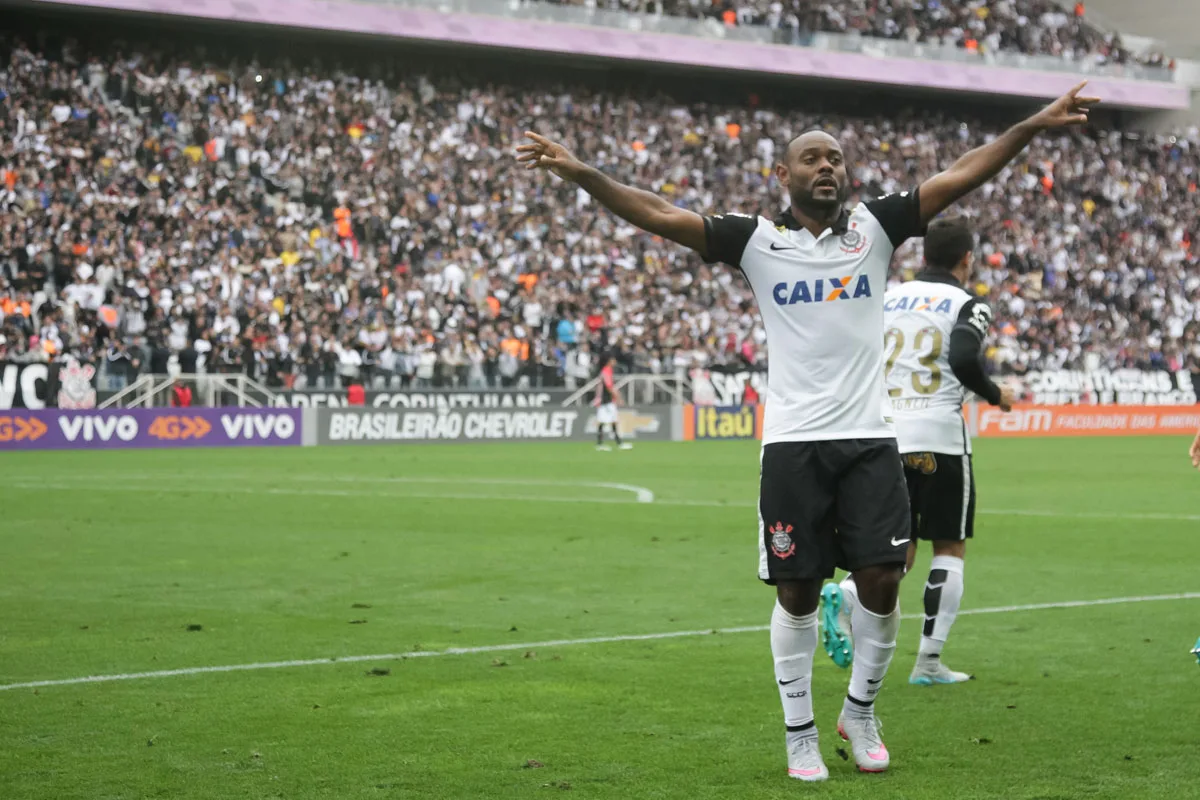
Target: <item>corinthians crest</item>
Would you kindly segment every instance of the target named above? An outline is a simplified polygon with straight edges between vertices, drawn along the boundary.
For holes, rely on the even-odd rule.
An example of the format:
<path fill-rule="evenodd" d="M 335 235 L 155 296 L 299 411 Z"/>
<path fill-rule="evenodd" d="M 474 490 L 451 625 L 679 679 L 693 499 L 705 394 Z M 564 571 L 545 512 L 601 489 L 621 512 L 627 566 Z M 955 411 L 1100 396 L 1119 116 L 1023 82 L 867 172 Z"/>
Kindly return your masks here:
<path fill-rule="evenodd" d="M 840 238 L 840 246 L 842 251 L 847 253 L 856 254 L 860 252 L 865 248 L 866 242 L 866 237 L 860 232 L 855 229 L 851 228 L 844 233 Z"/>
<path fill-rule="evenodd" d="M 779 559 L 786 559 L 793 555 L 795 551 L 795 544 L 790 535 L 793 530 L 793 526 L 789 525 L 785 526 L 782 522 L 778 522 L 768 530 L 771 534 L 771 550 Z"/>

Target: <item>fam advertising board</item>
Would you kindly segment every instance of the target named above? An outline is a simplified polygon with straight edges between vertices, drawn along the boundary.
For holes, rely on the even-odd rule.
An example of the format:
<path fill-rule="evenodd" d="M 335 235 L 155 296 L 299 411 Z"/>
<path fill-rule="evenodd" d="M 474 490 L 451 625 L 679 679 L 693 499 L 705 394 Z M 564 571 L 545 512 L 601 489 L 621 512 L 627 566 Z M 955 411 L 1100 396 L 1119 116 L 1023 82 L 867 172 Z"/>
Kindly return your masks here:
<path fill-rule="evenodd" d="M 981 405 L 971 406 L 966 410 L 969 429 L 980 438 L 1007 437 L 1170 435 L 1194 435 L 1200 428 L 1200 406 L 1190 404 L 1173 406 L 1159 405 L 1137 406 L 1054 406 L 1020 405 L 1006 413 L 997 408 Z"/>
<path fill-rule="evenodd" d="M 299 445 L 302 441 L 301 411 L 293 409 L 132 409 L 79 411 L 57 410 L 0 410 L 0 450 L 175 448 L 232 446 Z"/>
<path fill-rule="evenodd" d="M 553 407 L 529 409 L 318 409 L 315 413 L 317 429 L 315 444 L 349 444 L 427 442 L 516 441 L 583 441 L 595 438 L 597 430 L 595 409 L 591 407 Z M 630 441 L 675 439 L 674 410 L 671 406 L 620 407 L 618 425 L 622 438 Z"/>

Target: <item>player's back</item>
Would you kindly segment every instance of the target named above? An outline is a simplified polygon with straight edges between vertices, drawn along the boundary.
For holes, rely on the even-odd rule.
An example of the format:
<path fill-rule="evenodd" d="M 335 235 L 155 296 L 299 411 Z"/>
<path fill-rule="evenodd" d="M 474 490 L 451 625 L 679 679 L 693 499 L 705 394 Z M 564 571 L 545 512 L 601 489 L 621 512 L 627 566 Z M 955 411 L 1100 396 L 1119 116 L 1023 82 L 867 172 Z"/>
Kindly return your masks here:
<path fill-rule="evenodd" d="M 950 336 L 972 296 L 954 283 L 917 279 L 888 290 L 884 302 L 885 346 L 885 380 L 892 405 L 900 453 L 923 452 L 965 454 L 971 451 L 961 409 L 966 390 L 949 365 Z"/>

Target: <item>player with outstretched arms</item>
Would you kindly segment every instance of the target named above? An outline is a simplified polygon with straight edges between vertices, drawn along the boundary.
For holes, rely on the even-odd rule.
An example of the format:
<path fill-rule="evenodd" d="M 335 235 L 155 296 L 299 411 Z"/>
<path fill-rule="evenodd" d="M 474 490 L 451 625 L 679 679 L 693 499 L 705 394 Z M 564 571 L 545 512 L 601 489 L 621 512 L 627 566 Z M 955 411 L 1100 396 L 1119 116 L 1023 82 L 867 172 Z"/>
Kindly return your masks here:
<path fill-rule="evenodd" d="M 602 359 L 593 403 L 596 407 L 597 433 L 597 450 L 610 451 L 610 447 L 604 444 L 604 436 L 605 428 L 609 428 L 612 436 L 619 448 L 623 450 L 632 449 L 632 444 L 622 441 L 619 432 L 619 396 L 614 384 L 614 358 L 609 354 Z"/>
<path fill-rule="evenodd" d="M 912 189 L 847 207 L 850 183 L 843 150 L 835 138 L 821 131 L 806 132 L 788 142 L 774 175 L 789 196 L 790 206 L 774 220 L 731 213 L 702 216 L 649 192 L 626 186 L 580 161 L 561 145 L 533 132 L 518 150 L 518 160 L 531 169 L 542 168 L 578 185 L 608 209 L 639 228 L 692 249 L 709 262 L 723 262 L 741 271 L 756 295 L 770 353 L 761 457 L 758 533 L 759 577 L 777 591 L 770 632 L 775 675 L 785 717 L 788 775 L 808 782 L 829 777 L 818 744 L 811 692 L 813 660 L 818 643 L 817 612 L 823 582 L 840 566 L 854 574 L 859 597 L 852 614 L 857 651 L 838 724 L 860 770 L 879 773 L 891 763 L 874 714 L 874 702 L 895 649 L 900 617 L 897 600 L 910 538 L 908 495 L 883 378 L 884 298 L 888 268 L 895 248 L 924 229 L 944 209 L 997 174 L 1043 130 L 1087 122 L 1087 107 L 1098 100 L 1079 96 L 1081 86 Z"/>
<path fill-rule="evenodd" d="M 924 240 L 925 268 L 912 280 L 888 291 L 884 303 L 885 378 L 894 414 L 899 449 L 902 456 L 912 516 L 912 536 L 906 569 L 911 569 L 919 540 L 930 541 L 934 553 L 924 592 L 924 622 L 917 661 L 909 682 L 921 685 L 950 684 L 969 680 L 972 676 L 946 668 L 940 655 L 958 612 L 964 589 L 965 541 L 973 537 L 976 497 L 970 438 L 961 409 L 969 391 L 1007 412 L 1012 409 L 1013 393 L 996 385 L 983 371 L 983 348 L 993 315 L 987 304 L 966 291 L 974 263 L 975 239 L 968 220 L 958 217 L 937 219 L 930 224 Z M 839 585 L 824 587 L 828 605 L 841 609 L 840 629 L 852 628 L 851 616 L 856 594 L 852 576 Z"/>

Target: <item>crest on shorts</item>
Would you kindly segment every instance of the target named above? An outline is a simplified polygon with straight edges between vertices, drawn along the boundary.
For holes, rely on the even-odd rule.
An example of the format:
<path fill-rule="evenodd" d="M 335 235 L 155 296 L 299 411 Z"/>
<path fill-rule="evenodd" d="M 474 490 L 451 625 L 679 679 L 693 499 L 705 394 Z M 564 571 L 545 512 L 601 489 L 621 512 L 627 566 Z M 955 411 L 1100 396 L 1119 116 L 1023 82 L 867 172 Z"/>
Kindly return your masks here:
<path fill-rule="evenodd" d="M 775 526 L 769 529 L 771 536 L 771 550 L 779 559 L 786 559 L 793 555 L 795 551 L 795 544 L 790 534 L 793 530 L 793 526 L 789 525 L 785 525 L 781 522 L 777 522 Z"/>
<path fill-rule="evenodd" d="M 851 228 L 844 233 L 840 238 L 840 242 L 841 250 L 846 253 L 855 254 L 859 253 L 865 248 L 866 242 L 866 238 L 862 233 L 855 229 Z"/>
<path fill-rule="evenodd" d="M 910 469 L 918 471 L 923 474 L 928 475 L 935 473 L 937 469 L 937 464 L 935 454 L 926 452 L 924 453 L 915 453 L 905 454 L 904 458 L 905 466 Z"/>

